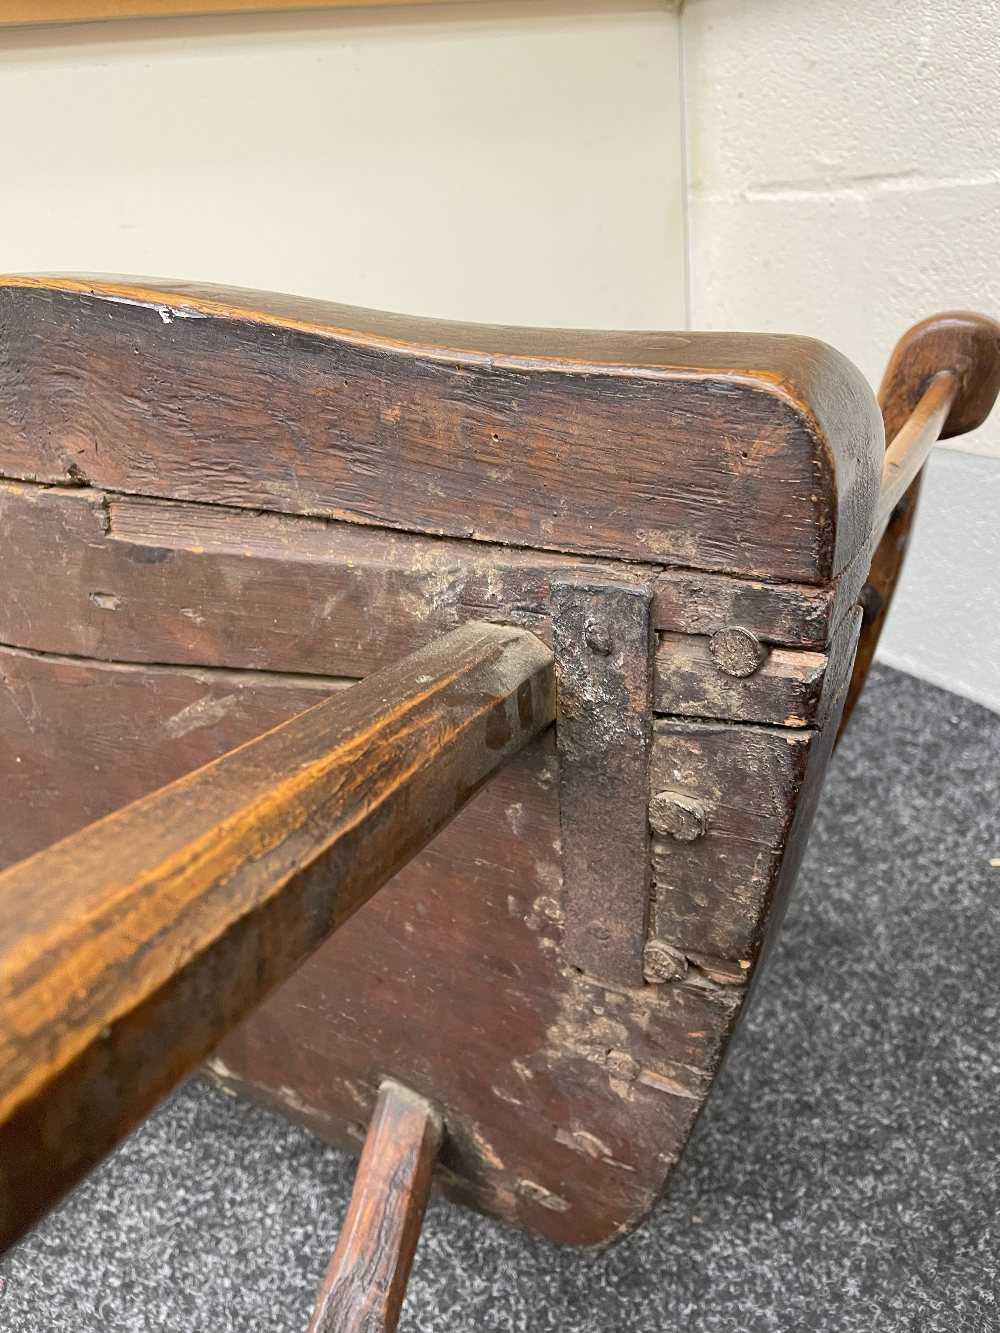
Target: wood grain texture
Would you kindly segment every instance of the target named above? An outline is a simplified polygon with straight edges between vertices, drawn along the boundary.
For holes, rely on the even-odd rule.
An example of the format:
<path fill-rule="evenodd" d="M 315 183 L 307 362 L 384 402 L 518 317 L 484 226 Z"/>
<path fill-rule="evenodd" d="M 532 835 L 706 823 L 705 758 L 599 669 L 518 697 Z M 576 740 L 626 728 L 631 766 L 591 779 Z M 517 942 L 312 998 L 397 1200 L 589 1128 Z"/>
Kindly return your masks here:
<path fill-rule="evenodd" d="M 433 1165 L 443 1136 L 441 1117 L 429 1103 L 389 1079 L 382 1084 L 362 1151 L 347 1213 L 306 1333 L 395 1333 L 432 1181 Z"/>
<path fill-rule="evenodd" d="M 8 785 L 9 817 L 0 822 L 0 869 L 15 863 L 275 726 L 353 682 L 320 677 L 105 663 L 4 648 L 0 649 L 0 771 Z"/>
<path fill-rule="evenodd" d="M 937 314 L 916 324 L 901 337 L 892 352 L 879 391 L 879 400 L 883 415 L 886 441 L 891 442 L 914 410 L 932 378 L 940 372 L 951 371 L 958 377 L 959 386 L 941 433 L 941 438 L 950 438 L 974 430 L 986 420 L 1000 391 L 1000 323 L 980 314 L 956 311 Z"/>
<path fill-rule="evenodd" d="M 661 717 L 655 723 L 651 773 L 651 820 L 653 827 L 653 897 L 646 967 L 658 981 L 704 980 L 729 987 L 741 987 L 756 974 L 766 946 L 774 939 L 800 860 L 837 730 L 853 663 L 862 613 L 856 609 L 831 640 L 816 725 L 802 728 L 748 725 Z"/>
<path fill-rule="evenodd" d="M 355 1147 L 386 1071 L 443 1102 L 454 1131 L 446 1152 L 442 1180 L 452 1197 L 563 1243 L 598 1244 L 637 1224 L 651 1207 L 703 1101 L 745 989 L 717 983 L 694 967 L 679 985 L 603 986 L 566 965 L 563 944 L 570 885 L 562 883 L 558 758 L 548 737 L 499 773 L 453 822 L 223 1045 L 215 1071 L 228 1084 L 293 1116 L 335 1143 Z M 4 665 L 14 688 L 0 697 L 19 747 L 1 760 L 11 793 L 4 833 L 24 825 L 43 843 L 236 744 L 338 685 L 320 678 L 87 662 L 8 652 Z M 23 784 L 35 769 L 13 761 L 27 755 L 46 756 L 44 782 L 28 791 Z"/>
<path fill-rule="evenodd" d="M 567 968 L 561 952 L 567 899 L 562 876 L 557 754 L 551 734 L 533 745 L 493 778 L 446 829 L 225 1042 L 213 1064 L 225 1083 L 301 1121 L 331 1141 L 356 1150 L 386 1071 L 443 1104 L 452 1127 L 441 1180 L 452 1197 L 561 1243 L 598 1244 L 637 1224 L 648 1211 L 697 1114 L 731 1017 L 727 995 L 699 991 L 675 995 L 657 987 L 606 988 Z M 316 677 L 88 662 L 28 653 L 0 655 L 12 689 L 1 692 L 0 767 L 8 782 L 8 815 L 0 834 L 31 851 L 192 768 L 307 705 L 339 684 Z"/>
<path fill-rule="evenodd" d="M 5 922 L 0 958 L 0 1245 L 9 1244 L 107 1151 L 267 993 L 340 926 L 456 813 L 492 772 L 554 719 L 552 656 L 532 635 L 516 629 L 470 624 L 180 780 L 0 874 L 0 918 Z"/>
<path fill-rule="evenodd" d="M 51 482 L 86 481 L 118 491 L 330 517 L 414 531 L 823 584 L 849 562 L 870 529 L 882 433 L 870 392 L 854 369 L 828 347 L 810 340 L 767 336 L 565 332 L 452 325 L 250 293 L 114 281 L 12 278 L 0 291 L 0 389 L 8 408 L 0 424 L 0 475 Z"/>
<path fill-rule="evenodd" d="M 782 648 L 768 648 L 762 666 L 751 674 L 737 678 L 721 669 L 713 657 L 710 638 L 694 635 L 665 633 L 658 636 L 655 665 L 654 706 L 658 713 L 699 718 L 727 719 L 789 727 L 804 727 L 819 722 L 827 657 L 821 653 Z"/>
<path fill-rule="evenodd" d="M 941 436 L 942 428 L 951 413 L 959 386 L 958 375 L 952 371 L 942 371 L 932 378 L 915 408 L 895 437 L 888 443 L 883 464 L 879 504 L 876 514 L 875 533 L 880 537 L 896 507 L 927 461 L 933 446 Z"/>
<path fill-rule="evenodd" d="M 919 404 L 931 380 L 943 372 L 952 372 L 959 384 L 941 428 L 941 439 L 956 436 L 977 428 L 990 413 L 1000 390 L 1000 325 L 985 316 L 963 312 L 948 312 L 923 320 L 905 333 L 893 350 L 881 382 L 878 399 L 883 418 L 885 438 L 890 448 Z M 878 539 L 870 564 L 870 571 L 860 595 L 864 618 L 851 684 L 843 712 L 841 730 L 846 727 L 871 666 L 902 568 L 919 499 L 921 477 L 919 473 L 888 515 L 881 513 L 874 536 Z"/>
<path fill-rule="evenodd" d="M 365 676 L 469 619 L 487 619 L 522 626 L 544 638 L 549 635 L 553 581 L 642 580 L 645 568 L 493 546 L 422 537 L 337 523 L 205 505 L 155 501 L 81 489 L 0 481 L 0 565 L 4 570 L 4 595 L 0 602 L 0 642 L 40 651 L 109 661 L 221 667 L 351 677 Z M 37 569 L 47 570 L 45 597 L 39 595 Z"/>
<path fill-rule="evenodd" d="M 0 660 L 13 686 L 0 696 L 11 735 L 0 734 L 0 766 L 12 789 L 10 837 L 56 836 L 201 762 L 315 699 L 469 616 L 524 625 L 560 649 L 563 740 L 547 733 L 522 753 L 216 1051 L 212 1074 L 342 1145 L 357 1147 L 387 1074 L 439 1105 L 450 1126 L 438 1178 L 452 1197 L 560 1243 L 602 1244 L 633 1228 L 652 1208 L 702 1106 L 793 877 L 826 761 L 853 646 L 850 608 L 867 566 L 881 441 L 869 394 L 829 349 L 798 339 L 504 330 L 445 325 L 253 294 L 46 279 L 13 281 L 0 295 L 6 342 L 0 343 L 0 470 L 18 479 L 0 492 L 0 555 L 27 558 L 48 573 L 51 608 L 19 569 L 0 613 Z M 576 821 L 561 818 L 574 694 L 565 667 L 593 652 L 622 675 L 617 695 L 599 671 L 583 671 L 610 729 L 591 738 L 593 762 L 619 738 L 621 704 L 640 750 L 652 740 L 653 633 L 709 637 L 736 623 L 753 632 L 780 665 L 783 653 L 803 670 L 735 680 L 721 711 L 807 719 L 797 728 L 673 716 L 656 723 L 681 749 L 657 778 L 676 773 L 675 810 L 654 806 L 657 875 L 676 897 L 677 925 L 663 911 L 649 924 L 648 775 L 639 761 Z M 582 970 L 569 925 L 582 903 L 627 921 L 627 975 L 595 977 Z M 612 587 L 646 607 L 641 618 L 559 617 L 588 589 Z M 625 884 L 587 846 L 648 850 Z M 739 794 L 744 824 L 728 827 L 727 788 Z M 789 689 L 807 693 L 811 714 L 781 704 Z M 818 696 L 805 677 L 815 658 L 827 660 Z M 706 696 L 693 663 L 685 687 L 689 701 Z"/>
<path fill-rule="evenodd" d="M 676 634 L 707 636 L 733 624 L 745 625 L 766 643 L 792 648 L 822 649 L 831 635 L 839 608 L 839 578 L 835 584 L 818 588 L 800 584 L 774 584 L 690 570 L 666 570 L 655 578 L 652 613 L 654 628 Z"/>
<path fill-rule="evenodd" d="M 755 958 L 816 731 L 812 729 L 790 730 L 771 727 L 735 726 L 721 723 L 660 720 L 656 722 L 651 782 L 654 797 L 666 792 L 696 801 L 704 812 L 705 834 L 689 841 L 657 836 L 653 844 L 654 902 L 650 936 L 666 944 L 683 957 L 720 970 L 725 962 L 734 978 L 740 979 L 739 960 L 748 964 Z"/>

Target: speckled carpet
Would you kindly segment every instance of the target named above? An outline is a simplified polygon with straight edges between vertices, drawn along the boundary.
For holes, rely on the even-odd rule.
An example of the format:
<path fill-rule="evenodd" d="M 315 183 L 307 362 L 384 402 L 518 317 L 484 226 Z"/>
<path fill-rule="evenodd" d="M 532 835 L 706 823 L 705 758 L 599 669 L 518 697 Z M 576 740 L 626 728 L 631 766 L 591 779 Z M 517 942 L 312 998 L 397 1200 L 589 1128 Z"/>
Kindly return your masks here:
<path fill-rule="evenodd" d="M 604 1254 L 561 1252 L 438 1201 L 429 1210 L 401 1329 L 413 1332 L 708 1333 L 994 1333 L 1000 1321 L 1000 864 L 1000 716 L 905 676 L 882 668 L 875 673 L 831 773 L 798 890 L 773 961 L 668 1196 L 646 1228 Z M 0 1328 L 17 1333 L 302 1331 L 349 1193 L 354 1164 L 286 1123 L 196 1082 L 188 1086 L 1 1266 Z"/>

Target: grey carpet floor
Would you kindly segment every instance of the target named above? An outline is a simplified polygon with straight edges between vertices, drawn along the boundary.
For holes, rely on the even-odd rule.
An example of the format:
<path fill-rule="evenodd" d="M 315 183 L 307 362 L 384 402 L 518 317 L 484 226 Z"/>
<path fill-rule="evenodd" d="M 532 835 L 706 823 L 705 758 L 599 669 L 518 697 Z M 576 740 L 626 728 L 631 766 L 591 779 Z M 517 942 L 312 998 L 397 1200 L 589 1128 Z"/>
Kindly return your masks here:
<path fill-rule="evenodd" d="M 903 675 L 879 669 L 834 763 L 796 897 L 768 973 L 666 1199 L 646 1228 L 605 1253 L 562 1252 L 438 1201 L 429 1211 L 401 1328 L 407 1332 L 742 1333 L 985 1333 L 1000 1329 L 1000 864 L 1000 717 Z M 281 1120 L 195 1082 L 181 1091 L 53 1217 L 1 1264 L 0 1327 L 18 1333 L 125 1331 L 301 1333 L 349 1192 L 353 1163 Z"/>

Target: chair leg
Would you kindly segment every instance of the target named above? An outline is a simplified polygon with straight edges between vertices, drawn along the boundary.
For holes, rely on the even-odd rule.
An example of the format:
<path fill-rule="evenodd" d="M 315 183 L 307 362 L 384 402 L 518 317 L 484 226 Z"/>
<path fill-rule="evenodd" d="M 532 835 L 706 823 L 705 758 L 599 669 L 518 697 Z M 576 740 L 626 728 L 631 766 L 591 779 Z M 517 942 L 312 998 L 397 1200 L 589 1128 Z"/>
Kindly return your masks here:
<path fill-rule="evenodd" d="M 441 1116 L 421 1097 L 389 1079 L 382 1084 L 361 1156 L 346 1217 L 306 1333 L 392 1333 L 396 1328 L 430 1190 L 433 1168 L 443 1134 Z"/>

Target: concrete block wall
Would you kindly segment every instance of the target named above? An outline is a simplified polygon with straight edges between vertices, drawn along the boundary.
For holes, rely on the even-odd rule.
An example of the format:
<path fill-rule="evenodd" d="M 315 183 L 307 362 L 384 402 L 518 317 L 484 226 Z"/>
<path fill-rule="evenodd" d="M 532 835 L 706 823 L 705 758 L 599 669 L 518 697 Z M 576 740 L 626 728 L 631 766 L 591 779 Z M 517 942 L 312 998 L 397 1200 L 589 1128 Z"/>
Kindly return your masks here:
<path fill-rule="evenodd" d="M 682 21 L 688 166 L 689 317 L 692 328 L 760 329 L 811 334 L 834 344 L 857 362 L 876 386 L 892 342 L 914 321 L 937 310 L 960 307 L 1000 316 L 1000 0 L 701 0 L 686 0 Z M 1000 412 L 982 430 L 937 453 L 930 464 L 914 542 L 880 656 L 887 662 L 1000 709 Z"/>

